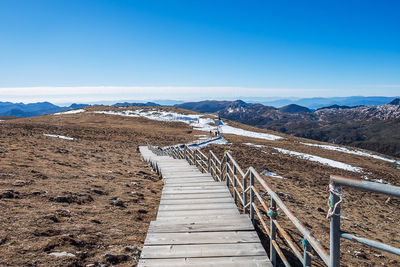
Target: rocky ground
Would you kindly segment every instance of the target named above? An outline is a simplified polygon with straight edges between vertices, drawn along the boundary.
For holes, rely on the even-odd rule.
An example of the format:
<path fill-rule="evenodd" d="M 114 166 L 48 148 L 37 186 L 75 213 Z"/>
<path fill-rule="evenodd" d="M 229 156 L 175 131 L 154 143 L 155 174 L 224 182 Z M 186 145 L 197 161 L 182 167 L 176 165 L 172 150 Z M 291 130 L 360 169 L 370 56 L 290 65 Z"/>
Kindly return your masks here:
<path fill-rule="evenodd" d="M 195 131 L 183 123 L 160 122 L 142 118 L 86 113 L 18 119 L 0 122 L 0 223 L 0 266 L 105 266 L 109 265 L 134 266 L 141 250 L 150 221 L 155 219 L 162 187 L 162 183 L 141 160 L 136 147 L 150 143 L 156 145 L 170 145 L 192 141 L 205 132 Z M 325 188 L 329 183 L 329 175 L 336 174 L 354 177 L 366 176 L 370 179 L 379 179 L 400 186 L 400 173 L 396 165 L 384 161 L 306 146 L 299 144 L 308 140 L 280 134 L 286 139 L 269 141 L 234 135 L 224 135 L 231 145 L 214 145 L 204 148 L 204 153 L 211 149 L 220 157 L 229 149 L 243 169 L 253 165 L 260 173 L 266 170 L 286 178 L 263 177 L 273 189 L 277 191 L 285 203 L 324 245 L 328 248 L 329 222 L 326 217 L 328 193 Z M 343 215 L 347 218 L 342 220 L 343 230 L 400 247 L 399 200 L 378 195 L 344 188 Z M 342 266 L 400 266 L 398 257 L 348 241 L 343 240 L 342 251 Z M 277 147 L 336 160 L 362 168 L 362 173 L 350 172 L 276 152 L 272 147 Z M 281 213 L 278 220 L 288 229 L 291 236 L 299 243 L 301 236 Z M 271 132 L 230 122 L 232 124 L 249 130 Z M 52 134 L 75 138 L 71 140 L 43 135 Z M 260 148 L 248 146 L 242 143 L 251 143 L 266 146 Z M 104 110 L 104 107 L 96 107 L 91 110 Z"/>
<path fill-rule="evenodd" d="M 367 176 L 372 180 L 378 178 L 395 185 L 400 186 L 400 172 L 395 165 L 379 160 L 301 145 L 299 142 L 305 142 L 305 139 L 290 137 L 286 140 L 272 141 L 265 141 L 231 135 L 224 137 L 232 144 L 228 145 L 213 145 L 202 149 L 205 154 L 210 150 L 214 151 L 221 159 L 225 151 L 230 151 L 245 172 L 249 166 L 254 166 L 259 173 L 266 171 L 273 172 L 285 179 L 261 175 L 271 188 L 276 192 L 295 215 L 312 233 L 323 245 L 329 254 L 329 221 L 326 217 L 328 208 L 327 202 L 329 195 L 327 191 L 330 175 L 339 175 L 359 178 Z M 390 244 L 395 247 L 400 247 L 400 223 L 400 199 L 392 198 L 382 195 L 359 191 L 344 186 L 344 199 L 342 205 L 342 230 L 350 232 L 360 236 Z M 342 257 L 341 266 L 400 266 L 400 257 L 364 246 L 354 242 L 342 239 L 341 253 Z M 362 168 L 364 172 L 358 173 L 342 170 L 277 152 L 271 147 L 278 147 L 336 160 Z M 302 236 L 282 212 L 277 220 L 285 227 L 300 249 Z M 284 244 L 283 239 L 278 240 L 286 250 L 286 254 L 295 266 L 301 266 L 301 264 Z M 249 142 L 266 146 L 260 148 L 247 146 L 243 144 Z M 312 265 L 325 266 L 316 258 Z M 262 187 L 256 183 L 259 190 L 263 192 Z M 265 195 L 265 199 L 269 204 L 269 197 Z M 263 213 L 265 219 L 269 218 Z"/>
<path fill-rule="evenodd" d="M 186 125 L 177 124 L 169 125 L 164 123 L 135 118 L 126 118 L 96 114 L 77 114 L 58 116 L 51 115 L 27 119 L 19 119 L 0 122 L 0 266 L 104 266 L 116 264 L 123 266 L 135 266 L 145 238 L 149 222 L 155 219 L 159 203 L 162 183 L 141 160 L 136 146 L 148 143 L 173 144 L 194 139 Z M 75 138 L 75 141 L 46 136 L 42 134 L 56 134 Z"/>

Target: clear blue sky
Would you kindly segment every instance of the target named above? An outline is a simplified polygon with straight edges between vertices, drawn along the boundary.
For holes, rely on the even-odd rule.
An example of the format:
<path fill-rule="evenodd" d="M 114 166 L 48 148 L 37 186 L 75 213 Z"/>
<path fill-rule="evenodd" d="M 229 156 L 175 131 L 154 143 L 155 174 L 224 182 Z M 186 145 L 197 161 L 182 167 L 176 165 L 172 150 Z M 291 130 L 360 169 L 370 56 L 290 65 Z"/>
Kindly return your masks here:
<path fill-rule="evenodd" d="M 103 99 L 168 98 L 181 99 L 228 98 L 246 95 L 264 97 L 291 96 L 300 97 L 323 96 L 374 95 L 400 96 L 400 1 L 217 1 L 195 0 L 169 1 L 65 0 L 0 0 L 0 101 L 21 99 L 25 101 L 43 98 L 62 100 L 74 98 L 78 100 Z"/>

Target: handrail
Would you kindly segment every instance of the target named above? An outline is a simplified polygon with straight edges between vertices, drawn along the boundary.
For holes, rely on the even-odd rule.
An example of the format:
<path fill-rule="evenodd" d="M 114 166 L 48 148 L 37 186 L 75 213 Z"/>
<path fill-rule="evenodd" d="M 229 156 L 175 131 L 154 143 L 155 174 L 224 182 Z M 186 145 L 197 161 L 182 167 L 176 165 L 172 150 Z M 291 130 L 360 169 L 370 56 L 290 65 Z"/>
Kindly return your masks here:
<path fill-rule="evenodd" d="M 385 184 L 367 181 L 361 179 L 351 178 L 334 175 L 333 174 L 330 178 L 332 183 L 338 184 L 339 185 L 343 185 L 357 188 L 362 190 L 389 195 L 391 196 L 400 197 L 400 187 L 398 186 L 394 186 L 389 184 Z"/>
<path fill-rule="evenodd" d="M 278 233 L 293 252 L 296 257 L 302 262 L 304 266 L 310 266 L 311 262 L 311 247 L 315 251 L 325 264 L 329 265 L 330 256 L 326 251 L 321 244 L 301 222 L 295 216 L 274 191 L 270 188 L 266 182 L 253 167 L 249 167 L 245 173 L 229 151 L 225 152 L 221 160 L 210 150 L 207 156 L 198 149 L 195 149 L 186 146 L 182 147 L 170 147 L 168 153 L 174 157 L 183 154 L 183 158 L 187 160 L 191 164 L 197 166 L 200 170 L 209 172 L 215 180 L 226 182 L 234 197 L 235 203 L 240 203 L 244 213 L 249 213 L 251 219 L 254 225 L 256 216 L 270 240 L 270 259 L 274 266 L 277 266 L 277 254 L 285 266 L 290 266 L 277 241 L 276 236 Z M 280 211 L 286 215 L 303 236 L 303 242 L 305 242 L 303 255 L 297 247 L 294 242 L 275 218 L 270 217 L 270 228 L 264 219 L 270 208 L 259 192 L 258 188 L 262 188 L 270 198 L 271 203 L 271 207 L 279 207 Z"/>
<path fill-rule="evenodd" d="M 342 192 L 341 185 L 347 186 L 362 190 L 384 194 L 391 196 L 400 197 L 400 187 L 387 184 L 383 184 L 374 182 L 371 182 L 359 179 L 332 175 L 330 178 L 331 182 L 329 188 L 330 193 L 329 202 L 331 205 L 331 209 L 329 214 L 331 227 L 330 228 L 330 251 L 331 257 L 329 266 L 334 267 L 340 266 L 340 238 L 344 238 L 353 241 L 400 256 L 400 248 L 393 247 L 387 244 L 361 237 L 340 230 L 340 215 Z"/>

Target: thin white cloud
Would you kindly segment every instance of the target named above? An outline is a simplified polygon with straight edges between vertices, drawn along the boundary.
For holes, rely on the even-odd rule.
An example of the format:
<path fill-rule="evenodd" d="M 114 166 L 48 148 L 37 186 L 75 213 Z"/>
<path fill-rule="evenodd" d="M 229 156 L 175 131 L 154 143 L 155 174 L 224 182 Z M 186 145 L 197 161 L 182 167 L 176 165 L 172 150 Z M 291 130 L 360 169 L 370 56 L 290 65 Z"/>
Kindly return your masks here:
<path fill-rule="evenodd" d="M 219 87 L 213 86 L 205 87 L 183 86 L 142 86 L 81 86 L 61 87 L 58 86 L 54 87 L 10 87 L 0 88 L 0 101 L 25 102 L 50 101 L 57 103 L 75 102 L 118 101 L 124 99 L 143 101 L 158 99 L 194 100 L 205 99 L 232 99 L 243 96 L 250 97 L 278 97 L 301 96 L 308 96 L 325 94 L 329 89 L 282 88 L 257 88 L 235 87 Z"/>
<path fill-rule="evenodd" d="M 364 86 L 367 86 L 365 87 L 381 88 L 400 88 L 400 84 L 369 84 Z"/>

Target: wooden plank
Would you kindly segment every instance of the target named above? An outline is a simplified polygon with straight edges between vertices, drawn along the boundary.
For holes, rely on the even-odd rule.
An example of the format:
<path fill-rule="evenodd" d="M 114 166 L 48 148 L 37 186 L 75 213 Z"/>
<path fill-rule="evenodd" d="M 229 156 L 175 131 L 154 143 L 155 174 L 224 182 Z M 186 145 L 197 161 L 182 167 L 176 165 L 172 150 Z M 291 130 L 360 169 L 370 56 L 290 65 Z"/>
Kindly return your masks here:
<path fill-rule="evenodd" d="M 240 222 L 242 221 L 237 222 L 235 221 L 231 223 L 227 223 L 222 221 L 217 221 L 213 223 L 211 222 L 197 222 L 182 224 L 169 224 L 171 223 L 164 224 L 160 224 L 150 225 L 148 229 L 148 233 L 154 232 L 157 233 L 180 233 L 201 232 L 210 232 L 233 231 L 254 231 L 254 226 L 249 222 Z"/>
<path fill-rule="evenodd" d="M 184 168 L 160 168 L 161 172 L 166 175 L 171 174 L 175 174 L 190 173 L 194 174 L 201 173 L 197 168 L 195 169 L 190 168 L 186 167 Z"/>
<path fill-rule="evenodd" d="M 215 181 L 212 177 L 208 176 L 187 176 L 185 177 L 163 177 L 163 181 L 166 183 L 179 183 L 177 182 L 183 183 L 187 183 L 193 181 L 197 181 L 201 182 L 206 181 L 211 182 L 215 182 Z"/>
<path fill-rule="evenodd" d="M 228 189 L 226 185 L 227 184 L 210 181 L 208 181 L 208 184 L 201 183 L 199 184 L 187 184 L 183 182 L 182 182 L 178 184 L 166 184 L 164 185 L 164 189 L 176 189 L 183 188 L 194 190 L 192 189 L 196 189 L 219 188 L 224 188 Z"/>
<path fill-rule="evenodd" d="M 172 186 L 164 186 L 163 191 L 166 192 L 170 192 L 168 191 L 174 192 L 179 191 L 183 191 L 202 190 L 227 190 L 229 189 L 225 186 L 227 185 L 216 184 L 212 184 L 214 185 L 203 185 L 193 186 L 195 185 L 189 186 L 182 186 L 178 185 Z"/>
<path fill-rule="evenodd" d="M 199 210 L 177 210 L 172 212 L 170 211 L 158 211 L 157 216 L 157 218 L 162 217 L 166 217 L 185 216 L 193 216 L 206 215 L 210 216 L 217 215 L 221 215 L 230 214 L 228 215 L 235 214 L 239 214 L 237 208 L 233 208 L 235 209 L 219 209 Z"/>
<path fill-rule="evenodd" d="M 211 193 L 227 193 L 229 192 L 227 188 L 221 188 L 197 189 L 193 189 L 193 190 L 181 188 L 179 189 L 164 189 L 162 193 L 163 195 L 166 194 L 197 194 L 206 193 L 204 194 Z"/>
<path fill-rule="evenodd" d="M 172 267 L 189 266 L 204 267 L 208 266 L 213 267 L 273 267 L 267 256 L 245 256 L 243 257 L 221 257 L 185 258 L 163 259 L 140 259 L 138 267 Z"/>
<path fill-rule="evenodd" d="M 212 184 L 216 183 L 215 181 L 210 178 L 211 179 L 206 179 L 200 178 L 202 179 L 194 178 L 192 179 L 174 179 L 164 180 L 165 186 L 169 186 L 178 185 L 186 186 L 186 185 L 190 186 L 191 184 L 198 185 Z"/>
<path fill-rule="evenodd" d="M 164 217 L 151 222 L 150 224 L 153 225 L 159 225 L 168 223 L 171 224 L 180 224 L 201 223 L 199 222 L 206 223 L 204 222 L 211 223 L 222 223 L 226 224 L 227 222 L 230 223 L 242 223 L 251 224 L 251 222 L 247 214 L 233 214 L 229 215 L 221 215 L 211 216 L 213 217 L 203 215 L 195 216 L 176 216 L 175 219 L 172 217 Z"/>
<path fill-rule="evenodd" d="M 175 160 L 168 156 L 156 156 L 146 147 L 140 147 L 143 156 L 157 165 L 161 172 L 164 182 L 164 186 L 156 221 L 151 222 L 140 261 L 139 266 L 206 266 L 271 266 L 269 261 L 250 220 L 247 215 L 240 215 L 228 189 L 225 182 L 215 182 L 210 174 L 201 173 L 196 166 L 188 164 L 186 160 Z"/>
<path fill-rule="evenodd" d="M 212 176 L 210 174 L 206 173 L 195 173 L 191 172 L 193 173 L 189 173 L 185 174 L 184 173 L 172 174 L 174 173 L 168 174 L 163 174 L 163 178 L 181 178 L 198 177 L 208 177 L 212 178 Z"/>
<path fill-rule="evenodd" d="M 225 198 L 212 198 L 192 199 L 169 199 L 171 200 L 166 199 L 162 199 L 160 203 L 160 205 L 172 205 L 191 204 L 210 203 L 234 203 L 233 199 L 231 197 L 227 197 Z"/>
<path fill-rule="evenodd" d="M 149 246 L 144 246 L 140 257 L 149 259 L 154 258 L 154 259 L 161 258 L 171 258 L 194 257 L 218 257 L 241 256 L 266 256 L 266 252 L 260 243 L 249 243 L 227 244 L 210 244 L 188 245 L 171 245 Z"/>
<path fill-rule="evenodd" d="M 218 209 L 237 209 L 237 206 L 233 203 L 205 203 L 197 204 L 191 203 L 193 204 L 184 204 L 166 205 L 164 204 L 159 206 L 159 211 L 168 211 L 187 210 L 197 210 Z"/>
<path fill-rule="evenodd" d="M 188 172 L 192 172 L 201 173 L 198 168 L 192 167 L 175 167 L 177 166 L 173 167 L 166 168 L 161 167 L 162 172 L 169 173 L 177 173 Z"/>
<path fill-rule="evenodd" d="M 230 193 L 228 192 L 218 192 L 216 193 L 199 193 L 193 194 L 195 193 L 189 194 L 162 194 L 161 199 L 195 199 L 214 198 L 220 198 L 231 197 Z"/>
<path fill-rule="evenodd" d="M 254 243 L 259 242 L 258 234 L 254 231 L 228 231 L 226 232 L 206 232 L 184 233 L 156 233 L 152 232 L 147 235 L 145 242 L 145 246 L 158 245 L 172 245 L 195 244 L 216 244 L 249 243 Z"/>

